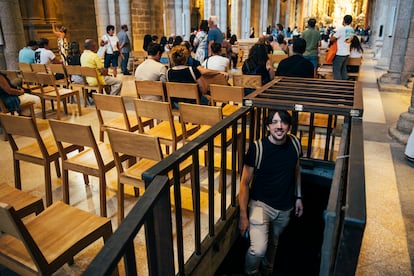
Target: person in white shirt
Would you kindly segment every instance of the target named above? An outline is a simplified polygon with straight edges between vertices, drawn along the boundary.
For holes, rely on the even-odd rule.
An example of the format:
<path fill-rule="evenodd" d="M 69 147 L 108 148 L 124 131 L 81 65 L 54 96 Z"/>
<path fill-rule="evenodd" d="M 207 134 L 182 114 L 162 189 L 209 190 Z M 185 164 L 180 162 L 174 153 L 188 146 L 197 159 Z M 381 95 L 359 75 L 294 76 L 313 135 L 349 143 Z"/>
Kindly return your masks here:
<path fill-rule="evenodd" d="M 45 65 L 52 63 L 61 63 L 63 62 L 58 59 L 57 59 L 55 54 L 49 49 L 49 40 L 46 38 L 41 38 L 39 41 L 39 47 L 35 52 L 35 63 L 40 64 L 47 64 Z"/>
<path fill-rule="evenodd" d="M 112 25 L 108 25 L 106 28 L 107 34 L 103 35 L 101 39 L 100 46 L 105 46 L 106 44 L 106 50 L 104 58 L 104 68 L 109 68 L 111 64 L 112 65 L 113 75 L 116 79 L 117 75 L 117 72 L 118 60 L 120 53 L 119 41 L 117 36 L 115 33 L 115 27 Z"/>
<path fill-rule="evenodd" d="M 229 66 L 230 60 L 227 58 L 220 55 L 221 53 L 221 48 L 222 48 L 220 43 L 213 43 L 212 45 L 211 43 L 211 48 L 212 56 L 203 61 L 202 66 L 203 67 L 207 69 L 215 70 L 223 72 L 227 72 L 229 68 Z"/>
<path fill-rule="evenodd" d="M 150 43 L 147 48 L 148 58 L 138 66 L 135 72 L 135 80 L 148 80 L 166 82 L 166 75 L 167 69 L 165 65 L 160 62 L 161 57 L 163 52 L 163 48 L 160 44 L 156 43 Z M 144 95 L 143 98 L 147 100 L 162 100 L 158 96 Z"/>

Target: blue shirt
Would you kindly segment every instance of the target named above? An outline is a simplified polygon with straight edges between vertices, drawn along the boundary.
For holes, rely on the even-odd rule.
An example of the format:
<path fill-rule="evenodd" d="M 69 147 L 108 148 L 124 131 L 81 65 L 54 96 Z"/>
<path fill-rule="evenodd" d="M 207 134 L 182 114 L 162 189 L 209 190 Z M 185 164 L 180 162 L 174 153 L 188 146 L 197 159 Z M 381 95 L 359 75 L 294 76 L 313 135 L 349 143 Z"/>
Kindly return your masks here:
<path fill-rule="evenodd" d="M 25 47 L 19 51 L 19 55 L 18 58 L 20 63 L 24 63 L 31 64 L 35 63 L 34 59 L 35 55 L 35 51 L 28 47 Z"/>

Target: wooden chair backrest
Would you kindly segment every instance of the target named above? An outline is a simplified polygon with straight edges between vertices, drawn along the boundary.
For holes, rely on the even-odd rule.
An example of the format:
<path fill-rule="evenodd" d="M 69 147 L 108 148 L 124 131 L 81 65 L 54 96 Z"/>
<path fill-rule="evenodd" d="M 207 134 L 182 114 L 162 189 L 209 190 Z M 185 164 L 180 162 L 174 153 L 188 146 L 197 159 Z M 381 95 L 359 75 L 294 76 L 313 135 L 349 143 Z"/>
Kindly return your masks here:
<path fill-rule="evenodd" d="M 17 151 L 19 148 L 14 138 L 15 135 L 23 136 L 24 137 L 28 137 L 36 140 L 39 147 L 42 153 L 44 158 L 49 156 L 48 152 L 39 132 L 38 128 L 34 120 L 29 117 L 17 116 L 6 114 L 0 114 L 1 123 L 5 130 L 8 135 L 9 141 L 13 151 Z"/>
<path fill-rule="evenodd" d="M 221 121 L 223 117 L 222 115 L 222 111 L 221 107 L 201 105 L 184 103 L 180 103 L 179 106 L 180 115 L 180 119 L 183 124 L 190 123 L 200 125 L 207 125 L 211 126 L 216 124 Z"/>
<path fill-rule="evenodd" d="M 105 111 L 110 112 L 119 113 L 119 115 L 123 116 L 125 125 L 125 129 L 130 129 L 131 127 L 126 109 L 123 99 L 121 96 L 110 95 L 94 93 L 93 97 L 99 121 L 101 125 L 105 125 L 106 117 L 104 114 Z"/>
<path fill-rule="evenodd" d="M 134 105 L 137 117 L 138 117 L 138 121 L 141 121 L 139 117 L 145 117 L 163 121 L 166 121 L 173 122 L 173 118 L 170 104 L 166 102 L 152 101 L 150 100 L 134 99 Z"/>
<path fill-rule="evenodd" d="M 362 58 L 361 57 L 357 58 L 353 58 L 349 57 L 347 60 L 347 65 L 352 66 L 361 66 L 362 62 Z"/>
<path fill-rule="evenodd" d="M 114 129 L 108 129 L 108 135 L 111 147 L 115 158 L 119 158 L 121 154 L 158 161 L 162 160 L 163 157 L 159 140 L 160 138 L 144 134 L 135 133 Z"/>
<path fill-rule="evenodd" d="M 19 72 L 15 70 L 0 70 L 1 73 L 5 74 L 8 79 L 13 82 L 14 80 L 19 79 L 20 79 L 18 72 L 19 74 Z"/>
<path fill-rule="evenodd" d="M 48 65 L 50 69 L 50 71 L 54 74 L 59 73 L 64 75 L 65 77 L 67 74 L 67 73 L 64 65 L 62 64 L 50 64 Z"/>
<path fill-rule="evenodd" d="M 37 78 L 40 84 L 45 85 L 56 87 L 56 81 L 54 75 L 45 73 L 37 73 Z"/>
<path fill-rule="evenodd" d="M 235 103 L 241 103 L 243 102 L 244 92 L 244 88 L 239 86 L 231 86 L 223 85 L 211 84 L 210 87 L 210 93 L 212 104 L 213 106 L 217 102 L 228 103 L 232 102 Z"/>
<path fill-rule="evenodd" d="M 40 73 L 38 72 L 47 73 L 48 73 L 47 68 L 45 64 L 31 64 L 32 70 L 34 72 Z"/>
<path fill-rule="evenodd" d="M 8 234 L 21 241 L 24 245 L 26 249 L 34 260 L 37 267 L 46 267 L 48 263 L 38 246 L 32 237 L 24 224 L 17 214 L 13 207 L 5 203 L 0 202 L 0 221 L 3 223 L 0 223 L 0 232 Z"/>
<path fill-rule="evenodd" d="M 137 95 L 138 98 L 142 98 L 142 96 L 147 95 L 152 95 L 161 97 L 162 101 L 166 101 L 165 96 L 164 84 L 160 81 L 141 80 L 137 80 L 136 79 L 135 84 Z"/>
<path fill-rule="evenodd" d="M 66 159 L 66 153 L 63 146 L 64 143 L 92 148 L 95 152 L 95 156 L 97 152 L 99 152 L 96 140 L 93 133 L 90 125 L 85 125 L 66 122 L 50 119 L 49 122 L 52 132 L 58 146 L 59 151 L 63 159 Z"/>
<path fill-rule="evenodd" d="M 79 65 L 66 65 L 66 71 L 69 76 L 76 75 L 82 75 L 81 66 Z"/>
<path fill-rule="evenodd" d="M 10 112 L 5 105 L 2 99 L 0 97 L 0 111 L 3 113 L 8 113 Z"/>
<path fill-rule="evenodd" d="M 28 71 L 22 71 L 22 77 L 24 82 L 28 83 L 35 84 L 39 83 L 39 81 L 37 77 L 37 73 L 36 72 Z"/>
<path fill-rule="evenodd" d="M 182 98 L 195 100 L 195 104 L 200 104 L 200 96 L 198 90 L 198 85 L 194 83 L 186 83 L 170 82 L 166 82 L 166 87 L 168 99 L 169 102 L 171 102 L 171 98 Z"/>
<path fill-rule="evenodd" d="M 89 67 L 81 66 L 81 73 L 83 77 L 89 77 L 98 78 L 98 74 L 96 69 L 94 68 Z"/>
<path fill-rule="evenodd" d="M 284 59 L 288 57 L 288 55 L 287 54 L 281 55 L 268 54 L 269 59 L 274 69 L 278 69 L 277 68 L 280 62 Z"/>
<path fill-rule="evenodd" d="M 33 71 L 32 68 L 31 64 L 23 63 L 19 63 L 18 65 L 21 72 L 31 72 Z"/>
<path fill-rule="evenodd" d="M 242 74 L 238 75 L 237 74 L 233 75 L 233 85 L 236 86 L 240 86 L 246 88 L 252 88 L 256 89 L 262 86 L 262 79 L 261 75 L 248 75 Z"/>

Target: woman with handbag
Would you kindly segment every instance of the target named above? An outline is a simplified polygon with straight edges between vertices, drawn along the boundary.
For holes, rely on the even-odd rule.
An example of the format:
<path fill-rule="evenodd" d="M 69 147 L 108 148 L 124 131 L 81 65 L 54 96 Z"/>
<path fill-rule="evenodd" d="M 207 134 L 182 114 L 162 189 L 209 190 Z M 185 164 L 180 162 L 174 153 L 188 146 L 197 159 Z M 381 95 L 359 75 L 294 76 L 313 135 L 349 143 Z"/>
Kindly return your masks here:
<path fill-rule="evenodd" d="M 100 46 L 106 46 L 106 51 L 104 57 L 104 68 L 109 68 L 112 64 L 113 76 L 117 78 L 117 73 L 118 59 L 120 54 L 119 45 L 119 41 L 117 36 L 115 33 L 115 27 L 112 25 L 108 25 L 106 28 L 107 34 L 103 35 L 101 39 Z"/>

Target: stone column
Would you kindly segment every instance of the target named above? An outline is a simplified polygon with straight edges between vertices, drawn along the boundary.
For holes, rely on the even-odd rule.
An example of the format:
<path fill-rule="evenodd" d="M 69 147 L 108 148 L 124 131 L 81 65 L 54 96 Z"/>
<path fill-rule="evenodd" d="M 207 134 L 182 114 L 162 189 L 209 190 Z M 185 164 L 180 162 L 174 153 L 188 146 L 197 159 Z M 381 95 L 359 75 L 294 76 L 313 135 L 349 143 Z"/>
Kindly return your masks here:
<path fill-rule="evenodd" d="M 264 31 L 265 33 L 268 24 L 267 23 L 267 16 L 266 16 L 268 13 L 268 0 L 263 0 L 261 1 L 260 12 L 260 17 L 259 15 L 260 22 L 260 26 L 258 30 L 258 35 L 261 35 Z"/>
<path fill-rule="evenodd" d="M 20 49 L 24 47 L 26 43 L 24 33 L 21 14 L 18 0 L 0 0 L 0 69 L 17 70 L 18 68 L 18 53 Z"/>
<path fill-rule="evenodd" d="M 389 72 L 384 75 L 380 78 L 380 84 L 388 81 L 392 83 L 405 84 L 405 81 L 411 76 L 414 71 L 414 34 L 413 30 L 414 26 L 414 17 L 413 13 L 414 7 L 414 3 L 409 0 L 401 0 L 399 8 L 395 32 L 393 50 L 393 54 L 391 58 L 391 63 Z M 406 144 L 409 136 L 414 126 L 414 87 L 412 87 L 411 104 L 407 112 L 401 114 L 397 123 L 396 126 L 391 127 L 389 131 L 390 135 L 401 143 Z M 410 21 L 410 25 L 406 23 Z"/>
<path fill-rule="evenodd" d="M 175 1 L 173 0 L 164 0 L 164 8 L 165 34 L 167 37 L 168 38 L 171 34 L 176 33 L 176 30 L 174 25 L 173 22 L 176 22 L 175 12 L 174 8 L 175 4 Z"/>
<path fill-rule="evenodd" d="M 46 21 L 46 23 L 50 23 L 55 22 L 57 21 L 56 8 L 56 1 L 52 0 L 43 0 L 44 4 L 44 14 Z"/>
<path fill-rule="evenodd" d="M 242 31 L 241 30 L 242 25 L 241 18 L 242 5 L 239 5 L 239 1 L 237 0 L 232 0 L 231 9 L 231 17 L 232 29 L 232 33 L 235 33 L 238 39 L 240 39 Z"/>
<path fill-rule="evenodd" d="M 98 42 L 103 35 L 106 34 L 106 27 L 110 22 L 109 17 L 108 2 L 105 0 L 95 0 L 95 4 L 96 20 L 97 27 L 98 39 L 97 37 Z"/>
<path fill-rule="evenodd" d="M 125 24 L 127 25 L 129 30 L 128 29 L 127 35 L 128 33 L 129 38 L 131 38 L 131 28 L 132 30 L 131 24 L 130 5 L 130 1 L 128 0 L 119 0 L 119 11 L 120 23 L 121 25 Z"/>
<path fill-rule="evenodd" d="M 244 0 L 242 1 L 241 20 L 241 37 L 242 39 L 249 38 L 250 28 L 251 23 L 250 19 L 251 13 L 251 0 Z"/>
<path fill-rule="evenodd" d="M 414 18 L 413 12 L 414 10 L 414 4 L 412 0 L 400 0 L 396 10 L 395 19 L 395 28 L 384 34 L 385 36 L 392 37 L 393 41 L 392 51 L 390 59 L 390 63 L 388 72 L 379 78 L 380 89 L 382 84 L 396 84 L 405 85 L 408 79 L 414 71 L 414 48 L 413 44 L 414 40 L 414 32 L 412 31 Z M 391 21 L 394 17 L 391 17 Z M 407 24 L 409 22 L 412 24 Z"/>

